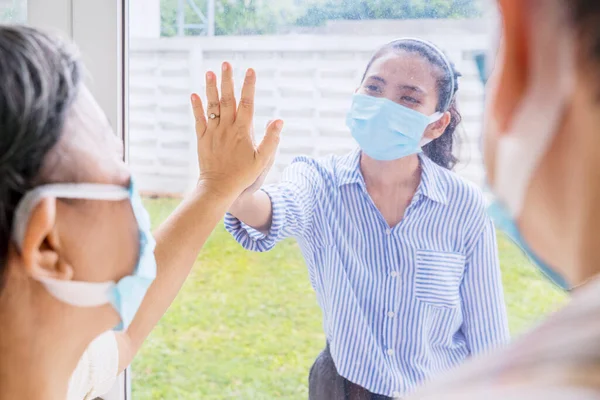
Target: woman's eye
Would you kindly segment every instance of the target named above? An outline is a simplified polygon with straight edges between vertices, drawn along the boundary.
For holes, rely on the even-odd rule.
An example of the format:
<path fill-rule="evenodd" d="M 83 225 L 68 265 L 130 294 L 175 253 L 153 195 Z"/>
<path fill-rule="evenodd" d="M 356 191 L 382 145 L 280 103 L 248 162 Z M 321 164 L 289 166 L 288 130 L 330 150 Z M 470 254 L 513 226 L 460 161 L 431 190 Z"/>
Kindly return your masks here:
<path fill-rule="evenodd" d="M 370 85 L 366 86 L 366 89 L 370 92 L 378 92 L 376 93 L 380 92 L 380 90 L 378 86 L 373 85 Z"/>
<path fill-rule="evenodd" d="M 416 99 L 412 97 L 408 96 L 403 96 L 402 99 L 402 101 L 408 102 L 414 104 L 420 104 L 419 100 Z"/>

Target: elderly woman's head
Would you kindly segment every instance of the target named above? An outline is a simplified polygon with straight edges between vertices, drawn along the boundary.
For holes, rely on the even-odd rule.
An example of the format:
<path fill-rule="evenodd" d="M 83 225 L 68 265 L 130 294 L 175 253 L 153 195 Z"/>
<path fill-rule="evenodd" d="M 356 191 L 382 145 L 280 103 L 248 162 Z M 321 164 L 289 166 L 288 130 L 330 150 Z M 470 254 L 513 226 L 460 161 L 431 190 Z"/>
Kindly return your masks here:
<path fill-rule="evenodd" d="M 63 324 L 78 323 L 78 330 L 90 338 L 115 326 L 121 321 L 131 318 L 137 307 L 126 302 L 113 283 L 137 272 L 141 249 L 152 241 L 143 234 L 147 221 L 132 199 L 129 172 L 122 160 L 123 147 L 112 131 L 106 118 L 82 82 L 82 68 L 73 50 L 64 43 L 31 28 L 12 26 L 0 26 L 0 198 L 0 311 L 3 325 L 10 322 L 12 313 L 21 315 L 19 323 L 44 325 L 49 320 L 60 318 Z M 143 282 L 127 282 L 130 292 L 142 293 L 153 272 L 150 265 Z"/>
<path fill-rule="evenodd" d="M 600 1 L 594 0 L 497 0 L 503 19 L 501 44 L 493 73 L 488 83 L 487 114 L 485 133 L 485 156 L 490 183 L 503 207 L 499 217 L 556 282 L 566 288 L 581 284 L 599 272 L 598 255 L 600 183 L 598 172 L 600 165 Z"/>

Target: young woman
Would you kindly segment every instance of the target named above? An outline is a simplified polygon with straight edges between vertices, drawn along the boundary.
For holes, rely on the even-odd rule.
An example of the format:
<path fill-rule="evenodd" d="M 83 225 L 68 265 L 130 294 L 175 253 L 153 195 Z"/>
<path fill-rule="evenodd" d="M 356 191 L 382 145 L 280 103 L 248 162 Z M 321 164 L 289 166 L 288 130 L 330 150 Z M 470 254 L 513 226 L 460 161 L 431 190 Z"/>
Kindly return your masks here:
<path fill-rule="evenodd" d="M 309 381 L 310 398 L 314 400 L 357 399 L 380 399 L 408 394 L 421 382 L 460 363 L 470 356 L 506 342 L 509 336 L 493 225 L 486 214 L 483 193 L 450 171 L 457 161 L 452 154 L 455 130 L 460 121 L 455 99 L 459 75 L 443 53 L 433 44 L 418 39 L 400 39 L 385 45 L 376 52 L 367 67 L 348 114 L 348 127 L 361 148 L 343 157 L 332 156 L 319 160 L 300 156 L 287 169 L 280 183 L 260 189 L 262 178 L 244 192 L 233 205 L 226 220 L 227 229 L 246 249 L 265 252 L 286 237 L 296 237 L 308 264 L 310 279 L 322 309 L 327 345 L 311 369 Z"/>
<path fill-rule="evenodd" d="M 249 70 L 242 92 L 245 106 L 236 111 L 230 64 L 224 63 L 221 105 L 214 73 L 207 74 L 208 121 L 197 94 L 192 97 L 196 122 L 201 175 L 197 189 L 157 231 L 155 248 L 149 220 L 122 157 L 122 148 L 95 101 L 82 84 L 82 68 L 71 50 L 62 43 L 31 28 L 0 25 L 0 236 L 0 399 L 32 399 L 63 400 L 67 397 L 69 380 L 90 342 L 98 337 L 96 344 L 84 354 L 83 366 L 90 363 L 86 357 L 96 358 L 95 365 L 109 365 L 118 350 L 123 369 L 173 300 L 197 256 L 199 250 L 228 207 L 262 172 L 277 148 L 281 120 L 271 124 L 261 145 L 255 149 L 251 136 L 255 74 Z M 125 330 L 115 345 L 109 334 L 99 335 L 117 326 Z M 105 387 L 85 388 L 78 399 L 95 397 L 94 392 Z M 76 396 L 79 382 L 76 375 L 70 395 Z M 93 368 L 90 373 L 105 373 Z"/>
<path fill-rule="evenodd" d="M 593 0 L 498 0 L 502 18 L 502 39 L 498 58 L 488 84 L 486 123 L 484 129 L 485 159 L 489 183 L 497 199 L 490 209 L 500 228 L 505 229 L 558 287 L 573 293 L 572 302 L 507 348 L 471 362 L 421 393 L 415 399 L 442 399 L 587 400 L 600 400 L 600 217 L 600 23 L 600 2 Z"/>

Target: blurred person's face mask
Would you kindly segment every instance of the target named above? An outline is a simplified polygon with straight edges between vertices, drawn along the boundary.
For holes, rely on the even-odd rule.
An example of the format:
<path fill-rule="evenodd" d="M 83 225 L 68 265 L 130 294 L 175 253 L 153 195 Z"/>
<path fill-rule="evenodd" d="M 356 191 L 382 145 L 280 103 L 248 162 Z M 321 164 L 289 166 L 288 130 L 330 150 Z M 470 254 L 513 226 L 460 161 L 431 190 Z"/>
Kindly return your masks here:
<path fill-rule="evenodd" d="M 127 276 L 116 282 L 104 282 L 98 283 L 62 280 L 42 277 L 38 279 L 51 295 L 63 302 L 76 307 L 94 307 L 110 304 L 119 314 L 122 322 L 115 328 L 120 330 L 128 327 L 136 313 L 149 287 L 156 277 L 156 263 L 154 255 L 155 242 L 151 232 L 150 218 L 132 182 L 128 189 L 119 186 L 96 184 L 55 184 L 40 186 L 27 193 L 18 205 L 15 215 L 13 229 L 13 239 L 21 250 L 27 226 L 32 212 L 36 206 L 43 198 L 52 197 L 59 199 L 80 199 L 110 201 L 121 201 L 129 199 L 138 225 L 139 237 L 139 254 L 137 264 L 132 275 Z"/>
<path fill-rule="evenodd" d="M 531 40 L 529 56 L 530 68 L 529 84 L 512 120 L 508 124 L 503 131 L 500 127 L 489 107 L 486 111 L 485 132 L 495 131 L 497 141 L 495 149 L 494 178 L 491 188 L 496 197 L 489 209 L 489 213 L 498 228 L 506 232 L 539 267 L 550 280 L 564 290 L 570 290 L 571 286 L 561 275 L 534 253 L 521 234 L 517 222 L 523 210 L 525 198 L 531 181 L 557 132 L 566 112 L 567 102 L 574 88 L 572 68 L 574 60 L 572 42 L 568 35 L 556 34 L 556 17 L 538 6 L 534 17 L 536 29 L 530 29 Z M 481 73 L 482 80 L 486 82 L 495 63 L 497 45 L 492 47 L 484 63 L 480 61 L 477 66 L 488 69 Z M 500 86 L 492 85 L 488 95 L 503 90 Z M 497 34 L 499 39 L 501 29 L 497 29 Z"/>
<path fill-rule="evenodd" d="M 422 137 L 428 125 L 440 119 L 444 115 L 438 112 L 430 116 L 425 115 L 396 103 L 388 99 L 370 96 L 363 94 L 355 94 L 346 121 L 348 127 L 363 152 L 375 160 L 388 161 L 402 158 L 420 152 L 422 146 L 431 141 Z"/>

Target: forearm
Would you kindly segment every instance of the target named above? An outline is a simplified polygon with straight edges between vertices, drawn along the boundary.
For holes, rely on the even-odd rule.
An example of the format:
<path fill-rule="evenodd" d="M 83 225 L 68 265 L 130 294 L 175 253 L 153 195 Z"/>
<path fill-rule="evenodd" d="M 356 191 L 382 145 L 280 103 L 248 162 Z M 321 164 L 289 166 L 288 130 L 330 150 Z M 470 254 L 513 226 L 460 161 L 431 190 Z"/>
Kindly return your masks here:
<path fill-rule="evenodd" d="M 155 232 L 156 245 L 155 254 L 157 265 L 157 277 L 150 287 L 134 319 L 126 332 L 126 337 L 119 340 L 119 349 L 123 348 L 124 356 L 120 358 L 122 363 L 121 368 L 126 368 L 137 352 L 146 338 L 167 310 L 181 288 L 193 265 L 199 252 L 210 235 L 236 197 L 237 193 L 226 194 L 213 192 L 200 184 L 193 194 L 185 199 L 180 205 Z"/>
<path fill-rule="evenodd" d="M 241 196 L 231 207 L 229 211 L 231 214 L 244 223 L 260 232 L 267 234 L 272 225 L 272 205 L 269 197 L 264 191 L 260 190 L 252 194 Z"/>
<path fill-rule="evenodd" d="M 136 352 L 133 348 L 128 332 L 124 331 L 119 331 L 114 333 L 117 345 L 118 353 L 118 370 L 117 375 L 124 371 L 131 363 Z"/>

